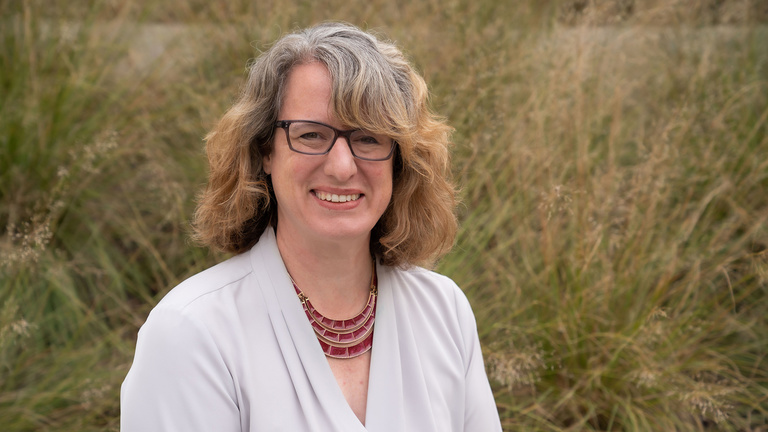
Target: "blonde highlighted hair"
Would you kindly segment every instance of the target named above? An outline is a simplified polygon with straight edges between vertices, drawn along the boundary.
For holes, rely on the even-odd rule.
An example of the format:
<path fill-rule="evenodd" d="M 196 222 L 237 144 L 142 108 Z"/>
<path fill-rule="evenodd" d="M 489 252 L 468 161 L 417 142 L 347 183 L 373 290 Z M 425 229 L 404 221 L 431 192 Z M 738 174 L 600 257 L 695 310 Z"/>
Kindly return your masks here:
<path fill-rule="evenodd" d="M 198 243 L 226 252 L 241 253 L 253 246 L 268 225 L 277 226 L 277 204 L 269 177 L 263 170 L 263 157 L 271 153 L 276 122 L 289 72 L 294 65 L 320 61 L 332 76 L 332 113 L 345 125 L 387 135 L 398 141 L 394 164 L 392 200 L 371 233 L 371 248 L 387 266 L 429 265 L 452 248 L 457 228 L 455 211 L 457 203 L 450 167 L 450 127 L 427 107 L 428 91 L 423 78 L 416 72 L 395 45 L 346 23 L 324 23 L 283 37 L 251 64 L 247 81 L 237 101 L 225 114 L 205 139 L 210 170 L 208 184 L 199 196 L 193 224 L 194 238 Z"/>

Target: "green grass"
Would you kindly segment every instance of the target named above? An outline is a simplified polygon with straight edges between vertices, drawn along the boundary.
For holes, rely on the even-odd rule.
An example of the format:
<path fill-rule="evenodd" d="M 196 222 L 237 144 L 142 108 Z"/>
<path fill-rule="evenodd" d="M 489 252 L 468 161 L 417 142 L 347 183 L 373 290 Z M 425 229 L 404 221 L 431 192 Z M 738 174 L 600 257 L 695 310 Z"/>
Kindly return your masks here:
<path fill-rule="evenodd" d="M 225 258 L 190 245 L 186 234 L 196 192 L 206 179 L 202 137 L 233 100 L 248 61 L 283 32 L 326 19 L 340 19 L 383 32 L 400 44 L 430 83 L 433 106 L 455 126 L 454 167 L 462 186 L 461 229 L 455 250 L 437 266 L 465 289 L 476 313 L 485 356 L 505 431 L 756 430 L 768 430 L 768 55 L 768 28 L 758 23 L 759 2 L 715 2 L 707 8 L 690 6 L 696 2 L 636 2 L 629 13 L 616 3 L 479 1 L 429 2 L 297 2 L 272 6 L 262 2 L 165 2 L 157 5 L 29 0 L 0 3 L 0 283 L 0 423 L 6 431 L 116 431 L 119 424 L 119 387 L 132 359 L 136 332 L 152 306 L 178 281 Z"/>

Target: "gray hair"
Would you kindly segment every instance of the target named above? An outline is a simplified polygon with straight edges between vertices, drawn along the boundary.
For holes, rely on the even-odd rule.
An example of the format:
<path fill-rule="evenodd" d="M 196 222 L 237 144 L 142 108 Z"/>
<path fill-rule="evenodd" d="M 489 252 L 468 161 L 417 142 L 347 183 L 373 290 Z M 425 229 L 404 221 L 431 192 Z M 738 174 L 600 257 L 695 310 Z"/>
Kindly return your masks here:
<path fill-rule="evenodd" d="M 392 137 L 397 143 L 394 164 L 392 201 L 371 234 L 371 249 L 388 265 L 427 264 L 448 251 L 452 245 L 457 227 L 455 212 L 456 194 L 451 178 L 449 145 L 451 128 L 427 106 L 428 91 L 424 80 L 412 67 L 395 45 L 348 24 L 328 22 L 284 36 L 250 65 L 248 79 L 238 100 L 226 113 L 205 139 L 209 163 L 209 180 L 206 188 L 199 196 L 194 221 L 194 238 L 198 243 L 233 253 L 241 253 L 255 244 L 266 227 L 277 224 L 277 205 L 269 178 L 263 170 L 263 157 L 272 153 L 273 136 L 289 72 L 298 64 L 320 62 L 328 69 L 331 80 L 331 107 L 336 118 L 347 127 L 364 129 Z"/>
<path fill-rule="evenodd" d="M 346 23 L 327 22 L 285 36 L 251 64 L 246 85 L 241 99 L 256 103 L 251 108 L 255 143 L 263 156 L 271 150 L 271 134 L 283 101 L 285 85 L 289 72 L 295 65 L 318 61 L 328 69 L 332 82 L 332 105 L 334 113 L 343 124 L 352 127 L 357 127 L 388 135 L 400 141 L 409 136 L 415 124 L 417 92 L 412 81 L 412 69 L 398 48 L 392 43 L 380 40 L 373 35 Z"/>

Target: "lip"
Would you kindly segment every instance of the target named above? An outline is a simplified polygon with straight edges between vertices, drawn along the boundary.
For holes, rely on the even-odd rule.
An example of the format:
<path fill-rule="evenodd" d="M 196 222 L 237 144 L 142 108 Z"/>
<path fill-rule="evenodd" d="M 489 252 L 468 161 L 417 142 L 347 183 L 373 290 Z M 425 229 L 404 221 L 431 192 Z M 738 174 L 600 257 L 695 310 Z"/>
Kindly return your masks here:
<path fill-rule="evenodd" d="M 359 206 L 361 202 L 366 196 L 359 190 L 353 189 L 323 188 L 318 188 L 316 189 L 311 189 L 310 193 L 319 205 L 325 208 L 336 210 L 349 210 Z M 358 195 L 358 199 L 341 202 L 337 202 L 329 201 L 319 198 L 318 193 L 332 195 L 343 196 Z"/>

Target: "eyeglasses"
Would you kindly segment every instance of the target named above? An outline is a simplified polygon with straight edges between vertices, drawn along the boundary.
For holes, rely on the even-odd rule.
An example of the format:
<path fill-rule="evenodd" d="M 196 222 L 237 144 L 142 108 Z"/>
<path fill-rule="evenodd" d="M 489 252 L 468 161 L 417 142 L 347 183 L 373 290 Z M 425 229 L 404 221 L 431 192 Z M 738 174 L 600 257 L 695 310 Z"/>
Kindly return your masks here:
<path fill-rule="evenodd" d="M 329 153 L 339 136 L 346 138 L 349 147 L 353 156 L 359 159 L 370 161 L 381 161 L 388 160 L 393 154 L 396 143 L 393 139 L 387 136 L 358 129 L 342 131 L 323 123 L 304 120 L 284 120 L 276 122 L 276 126 L 285 130 L 287 140 L 290 149 L 296 152 L 309 155 L 323 155 Z"/>

